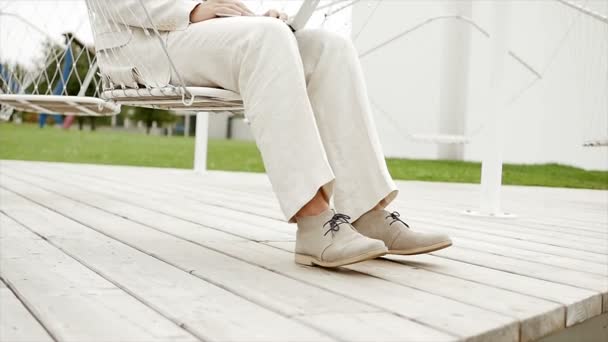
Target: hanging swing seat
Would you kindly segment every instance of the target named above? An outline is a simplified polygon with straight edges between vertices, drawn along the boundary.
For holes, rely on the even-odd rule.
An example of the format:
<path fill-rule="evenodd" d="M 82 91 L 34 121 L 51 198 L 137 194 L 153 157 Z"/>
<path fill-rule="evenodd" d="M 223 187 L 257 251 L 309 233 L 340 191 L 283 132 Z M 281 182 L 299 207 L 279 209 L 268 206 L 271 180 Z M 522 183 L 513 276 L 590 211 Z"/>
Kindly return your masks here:
<path fill-rule="evenodd" d="M 0 94 L 0 105 L 20 111 L 29 112 L 40 112 L 52 114 L 78 115 L 91 116 L 111 116 L 120 113 L 120 105 L 94 97 L 78 96 L 52 95 L 11 94 Z"/>
<path fill-rule="evenodd" d="M 201 87 L 182 87 L 166 86 L 168 87 L 150 88 L 143 88 L 137 89 L 133 88 L 109 90 L 104 91 L 100 94 L 102 99 L 125 105 L 179 111 L 243 111 L 243 103 L 239 94 L 232 91 L 219 88 Z"/>

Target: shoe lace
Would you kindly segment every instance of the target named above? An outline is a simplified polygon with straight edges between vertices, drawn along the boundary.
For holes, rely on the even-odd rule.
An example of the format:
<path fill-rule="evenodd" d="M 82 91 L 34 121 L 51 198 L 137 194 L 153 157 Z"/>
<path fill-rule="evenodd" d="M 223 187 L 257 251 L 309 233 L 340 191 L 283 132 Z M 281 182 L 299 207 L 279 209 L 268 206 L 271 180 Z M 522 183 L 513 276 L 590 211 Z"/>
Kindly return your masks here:
<path fill-rule="evenodd" d="M 350 224 L 349 219 L 351 218 L 347 215 L 339 213 L 335 213 L 330 220 L 329 220 L 322 226 L 324 227 L 329 224 L 330 228 L 325 232 L 324 236 L 328 234 L 331 230 L 332 236 L 340 229 L 339 225 L 346 223 L 346 224 Z"/>
<path fill-rule="evenodd" d="M 400 219 L 400 215 L 399 212 L 395 211 L 394 211 L 384 218 L 386 219 L 389 218 L 389 217 L 393 219 L 393 221 L 391 221 L 389 225 L 391 225 L 396 222 L 398 221 L 402 223 L 408 228 L 410 228 L 410 227 L 407 223 Z"/>

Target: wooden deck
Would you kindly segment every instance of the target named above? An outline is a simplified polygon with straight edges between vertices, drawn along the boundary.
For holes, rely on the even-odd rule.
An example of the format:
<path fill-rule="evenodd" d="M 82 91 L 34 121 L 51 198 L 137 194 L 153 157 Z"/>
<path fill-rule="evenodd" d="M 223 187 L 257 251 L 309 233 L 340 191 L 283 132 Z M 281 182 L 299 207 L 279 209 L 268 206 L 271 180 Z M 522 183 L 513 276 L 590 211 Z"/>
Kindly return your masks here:
<path fill-rule="evenodd" d="M 300 266 L 293 263 L 294 226 L 284 222 L 265 175 L 211 171 L 203 177 L 186 170 L 11 161 L 1 161 L 0 166 L 0 341 L 305 341 L 531 341 L 599 318 L 608 323 L 608 192 L 524 187 L 504 187 L 504 207 L 519 216 L 514 219 L 487 219 L 461 215 L 463 209 L 477 207 L 477 185 L 412 182 L 397 182 L 402 191 L 394 207 L 419 229 L 442 231 L 452 235 L 455 246 L 429 255 L 410 257 L 387 257 L 334 270 Z"/>

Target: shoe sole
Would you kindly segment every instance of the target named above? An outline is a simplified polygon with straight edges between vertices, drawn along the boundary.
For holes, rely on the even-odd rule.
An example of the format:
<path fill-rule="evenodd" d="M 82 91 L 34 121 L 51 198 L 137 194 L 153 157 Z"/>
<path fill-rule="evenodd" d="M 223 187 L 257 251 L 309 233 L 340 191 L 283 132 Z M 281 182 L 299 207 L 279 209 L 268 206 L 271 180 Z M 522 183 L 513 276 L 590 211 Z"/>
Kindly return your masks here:
<path fill-rule="evenodd" d="M 337 261 L 331 262 L 326 262 L 318 259 L 312 256 L 301 254 L 295 254 L 295 262 L 302 265 L 311 266 L 319 266 L 329 268 L 333 268 L 347 265 L 367 260 L 374 259 L 387 254 L 387 249 L 382 249 L 365 253 L 360 255 Z"/>
<path fill-rule="evenodd" d="M 446 248 L 452 245 L 452 240 L 447 240 L 449 241 L 444 241 L 439 243 L 428 246 L 405 250 L 389 250 L 387 254 L 406 255 L 412 255 L 423 254 L 435 251 Z"/>

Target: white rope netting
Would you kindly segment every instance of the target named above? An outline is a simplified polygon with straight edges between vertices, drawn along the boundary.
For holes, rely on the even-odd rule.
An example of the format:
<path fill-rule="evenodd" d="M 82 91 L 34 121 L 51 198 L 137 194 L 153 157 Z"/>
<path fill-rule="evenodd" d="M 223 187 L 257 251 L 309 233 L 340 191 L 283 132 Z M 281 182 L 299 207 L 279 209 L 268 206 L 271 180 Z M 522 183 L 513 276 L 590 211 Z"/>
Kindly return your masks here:
<path fill-rule="evenodd" d="M 84 0 L 80 1 L 13 2 L 0 1 L 0 114 L 9 115 L 13 110 L 84 115 L 108 115 L 117 113 L 121 104 L 184 111 L 241 111 L 243 107 L 239 94 L 221 89 L 194 87 L 184 82 L 181 76 L 185 71 L 175 68 L 165 43 L 167 33 L 157 27 L 147 7 L 152 2 L 141 0 Z M 550 83 L 561 72 L 560 59 L 564 54 L 576 54 L 575 77 L 570 81 L 577 84 L 577 100 L 581 105 L 576 115 L 589 124 L 582 136 L 588 146 L 605 145 L 608 136 L 607 79 L 608 9 L 606 3 L 594 0 L 553 0 L 546 3 L 558 8 L 547 15 L 564 16 L 558 27 L 547 27 L 545 37 L 554 37 L 550 42 L 538 40 L 538 45 L 553 46 L 548 53 L 537 53 L 534 46 L 520 46 L 516 40 L 507 53 L 511 62 L 522 76 L 520 83 L 510 88 L 504 107 L 512 106 L 533 93 L 534 89 Z M 460 22 L 488 44 L 492 39 L 491 24 L 477 15 L 469 17 L 456 13 L 445 13 L 438 4 L 436 10 L 417 17 L 408 14 L 407 20 L 394 23 L 394 34 L 373 38 L 373 44 L 364 45 L 359 54 L 363 61 L 390 53 L 392 46 L 401 45 L 414 37 L 418 42 L 441 22 Z M 327 0 L 320 3 L 309 23 L 311 27 L 323 27 L 351 36 L 356 43 L 372 28 L 388 3 L 382 0 Z M 404 126 L 395 111 L 387 110 L 371 93 L 372 105 L 408 139 L 444 144 L 467 144 L 484 129 L 484 115 L 472 113 L 471 117 L 482 117 L 479 122 L 468 129 L 465 135 L 433 133 L 425 134 L 415 133 L 414 127 L 424 121 L 419 118 Z M 245 0 L 252 10 L 262 13 L 266 8 L 275 8 L 294 15 L 302 1 Z M 110 46 L 105 43 L 101 34 L 112 31 L 116 40 L 135 35 L 149 49 L 135 51 L 121 44 Z M 352 33 L 350 14 L 354 5 L 368 13 Z M 158 72 L 159 58 L 163 67 L 176 76 L 168 84 L 152 76 Z M 439 81 L 426 78 L 427 88 L 440 89 Z M 420 66 L 413 63 L 399 65 L 400 72 Z M 426 46 L 412 46 L 415 53 L 424 55 Z M 540 36 L 535 33 L 526 37 L 530 42 Z M 399 105 L 407 111 L 409 104 L 401 101 Z M 70 5 L 69 10 L 55 4 Z M 404 77 L 404 87 L 410 81 Z"/>
<path fill-rule="evenodd" d="M 4 2 L 0 3 L 0 60 L 0 113 L 4 118 L 16 110 L 29 112 L 52 113 L 98 116 L 117 114 L 120 106 L 98 99 L 100 79 L 97 73 L 96 55 L 91 41 L 80 39 L 87 36 L 81 32 L 88 30 L 88 21 L 82 15 L 86 13 L 84 6 L 80 6 L 80 14 L 71 19 L 63 17 L 52 17 L 45 11 L 58 10 L 53 7 L 53 1 L 42 2 Z M 68 13 L 78 13 L 78 8 L 72 8 Z"/>

